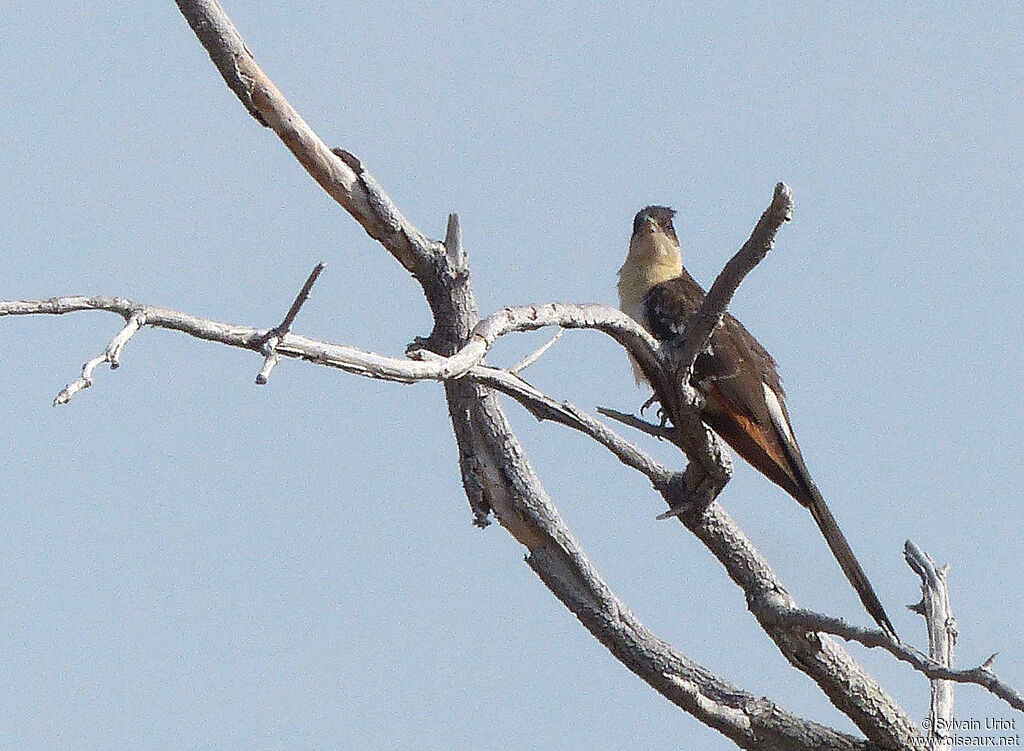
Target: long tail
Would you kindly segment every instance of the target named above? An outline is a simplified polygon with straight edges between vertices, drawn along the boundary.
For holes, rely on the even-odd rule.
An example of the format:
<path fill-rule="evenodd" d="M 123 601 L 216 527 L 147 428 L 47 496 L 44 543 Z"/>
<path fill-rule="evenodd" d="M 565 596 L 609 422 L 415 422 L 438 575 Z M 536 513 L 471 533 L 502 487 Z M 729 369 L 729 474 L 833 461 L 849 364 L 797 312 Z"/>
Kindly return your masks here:
<path fill-rule="evenodd" d="M 784 407 L 774 392 L 765 385 L 764 389 L 769 413 L 776 430 L 776 435 L 789 463 L 790 472 L 797 487 L 786 488 L 800 503 L 808 508 L 844 574 L 857 593 L 866 610 L 883 630 L 898 642 L 899 638 L 871 584 L 859 563 L 842 531 L 812 479 L 793 436 Z"/>
<path fill-rule="evenodd" d="M 844 574 L 856 591 L 865 608 L 882 629 L 894 639 L 900 640 L 871 584 L 855 556 L 849 544 L 817 488 L 812 483 L 806 504 Z"/>

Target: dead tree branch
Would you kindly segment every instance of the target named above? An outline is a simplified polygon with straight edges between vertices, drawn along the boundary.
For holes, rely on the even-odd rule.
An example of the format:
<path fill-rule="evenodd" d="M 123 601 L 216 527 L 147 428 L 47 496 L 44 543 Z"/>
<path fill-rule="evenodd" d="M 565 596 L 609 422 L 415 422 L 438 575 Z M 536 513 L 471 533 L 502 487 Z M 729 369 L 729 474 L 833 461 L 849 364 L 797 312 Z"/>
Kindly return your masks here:
<path fill-rule="evenodd" d="M 0 315 L 55 314 L 94 309 L 116 312 L 129 322 L 101 356 L 87 363 L 77 390 L 90 386 L 92 369 L 104 361 L 115 367 L 125 342 L 143 325 L 174 329 L 204 339 L 260 352 L 273 340 L 272 354 L 294 357 L 365 376 L 407 383 L 430 379 L 443 382 L 459 456 L 463 483 L 478 525 L 486 524 L 491 513 L 529 551 L 527 562 L 544 583 L 621 662 L 671 701 L 745 748 L 795 749 L 907 748 L 917 730 L 900 706 L 833 640 L 770 614 L 796 610 L 793 601 L 761 555 L 714 500 L 729 477 L 732 466 L 719 441 L 698 419 L 700 397 L 651 337 L 626 315 L 605 306 L 556 304 L 508 308 L 479 321 L 457 215 L 450 215 L 444 242 L 428 238 L 407 221 L 359 159 L 343 149 L 330 149 L 289 103 L 257 63 L 216 0 L 176 0 L 179 7 L 228 84 L 257 122 L 272 129 L 319 185 L 361 224 L 419 282 L 433 315 L 433 330 L 413 347 L 414 360 L 394 358 L 296 335 L 285 324 L 270 330 L 224 324 L 119 298 L 71 297 L 0 303 Z M 750 609 L 790 662 L 815 680 L 836 707 L 849 716 L 868 739 L 862 740 L 799 717 L 722 680 L 649 632 L 603 582 L 547 495 L 494 396 L 497 389 L 518 400 L 539 417 L 555 420 L 595 438 L 625 464 L 645 474 L 685 525 L 709 548 L 744 592 Z M 653 386 L 675 428 L 669 437 L 692 460 L 684 473 L 665 468 L 593 418 L 538 391 L 514 373 L 484 366 L 481 360 L 499 336 L 548 326 L 598 329 L 631 352 Z M 792 212 L 792 196 L 782 183 L 747 243 L 725 269 L 686 330 L 680 357 L 688 374 L 744 275 L 770 250 L 776 231 Z"/>
<path fill-rule="evenodd" d="M 530 551 L 528 562 L 559 598 L 570 607 L 592 633 L 618 655 L 636 655 L 636 659 L 619 658 L 643 678 L 706 723 L 718 728 L 745 747 L 753 744 L 747 721 L 762 729 L 756 735 L 773 737 L 787 724 L 743 714 L 745 722 L 727 723 L 714 698 L 718 691 L 701 676 L 689 674 L 682 678 L 689 690 L 685 691 L 664 677 L 666 662 L 648 659 L 664 651 L 656 648 L 640 656 L 628 642 L 612 638 L 618 631 L 608 628 L 626 608 L 611 597 L 547 496 L 492 392 L 465 379 L 445 380 L 446 397 L 459 450 L 463 482 L 478 524 L 485 524 L 491 510 L 503 526 Z M 428 239 L 408 223 L 357 158 L 342 150 L 331 151 L 312 131 L 256 63 L 221 8 L 211 0 L 178 0 L 178 5 L 215 61 L 230 61 L 217 67 L 259 122 L 272 128 L 316 181 L 420 282 L 434 318 L 433 332 L 419 343 L 422 348 L 447 357 L 464 348 L 477 321 L 477 309 L 461 244 L 457 220 L 451 217 L 444 245 Z M 794 728 L 815 735 L 819 740 L 804 747 L 821 747 L 821 732 L 840 747 L 859 744 L 848 736 L 789 716 L 785 736 Z M 287 335 L 278 347 L 282 352 L 295 335 Z M 662 368 L 654 368 L 662 382 L 667 379 Z M 648 347 L 648 365 L 657 363 Z"/>
<path fill-rule="evenodd" d="M 540 347 L 525 357 L 508 370 L 514 374 L 519 374 L 538 360 L 561 338 L 564 330 L 560 329 Z"/>
<path fill-rule="evenodd" d="M 126 316 L 127 321 L 125 326 L 111 341 L 103 354 L 88 361 L 83 365 L 81 377 L 68 385 L 55 397 L 53 404 L 57 406 L 68 403 L 77 392 L 90 387 L 93 383 L 92 374 L 96 367 L 106 362 L 112 371 L 120 366 L 120 358 L 127 343 L 139 330 L 145 323 L 145 317 L 143 313 L 135 312 Z"/>
<path fill-rule="evenodd" d="M 262 349 L 266 359 L 256 378 L 256 385 L 266 385 L 273 370 L 280 361 L 280 356 L 276 350 L 276 346 L 284 335 L 289 332 L 299 312 L 309 297 L 313 286 L 325 267 L 325 262 L 320 262 L 313 269 L 281 323 L 263 336 Z"/>
<path fill-rule="evenodd" d="M 788 609 L 766 605 L 762 609 L 765 618 L 778 620 L 779 624 L 791 628 L 830 634 L 846 640 L 859 643 L 866 647 L 884 649 L 901 661 L 905 662 L 930 679 L 936 679 L 980 686 L 1007 703 L 1011 707 L 1024 712 L 1024 697 L 1012 687 L 1000 679 L 991 668 L 995 655 L 990 656 L 980 667 L 956 670 L 944 665 L 908 644 L 895 642 L 879 629 L 854 626 L 834 616 L 801 609 Z"/>
<path fill-rule="evenodd" d="M 597 412 L 602 415 L 659 439 L 659 440 L 669 440 L 674 429 L 668 426 L 655 425 L 635 415 L 625 413 L 611 408 L 603 407 L 598 407 Z"/>
<path fill-rule="evenodd" d="M 476 364 L 463 373 L 466 359 L 456 360 L 458 368 L 444 365 L 452 359 L 432 354 L 421 362 L 389 357 L 289 333 L 280 346 L 287 355 L 363 376 L 406 383 L 457 378 L 498 390 L 514 398 L 539 419 L 553 420 L 589 436 L 609 449 L 622 463 L 644 474 L 656 488 L 670 494 L 689 478 L 662 465 L 586 413 L 565 402 L 558 402 L 507 370 Z M 796 608 L 777 579 L 758 579 L 769 567 L 761 558 L 750 556 L 751 545 L 717 505 L 707 511 L 704 525 L 726 529 L 725 539 L 742 539 L 744 546 L 719 545 L 711 549 L 716 555 L 742 562 L 731 569 L 734 580 L 744 588 L 750 607 L 764 624 L 781 629 L 827 633 L 871 647 L 883 648 L 929 677 L 980 685 L 1013 707 L 1024 711 L 1024 701 L 1010 686 L 1000 681 L 987 665 L 967 670 L 949 669 L 910 646 L 895 643 L 878 629 L 857 627 L 835 617 Z M 154 327 L 177 330 L 202 339 L 259 352 L 268 331 L 218 322 L 117 297 L 66 297 L 41 300 L 0 301 L 0 316 L 69 313 L 88 310 L 105 310 Z M 583 328 L 583 321 L 599 322 L 602 329 L 628 331 L 636 324 L 616 310 L 596 305 L 581 306 L 558 304 L 504 309 L 494 316 L 499 323 L 483 323 L 485 350 L 475 350 L 478 362 L 502 332 L 531 330 L 540 324 Z M 124 329 L 112 343 L 126 341 Z M 638 340 L 642 340 L 645 332 L 637 331 Z M 764 592 L 780 594 L 764 597 Z"/>
<path fill-rule="evenodd" d="M 946 668 L 952 668 L 953 651 L 957 635 L 957 625 L 952 613 L 948 595 L 947 579 L 948 567 L 937 567 L 931 557 L 908 539 L 905 544 L 905 560 L 921 579 L 922 600 L 910 608 L 925 618 L 928 636 L 930 658 Z M 929 732 L 932 748 L 938 748 L 948 741 L 952 726 L 954 698 L 952 681 L 932 677 L 929 713 Z"/>
<path fill-rule="evenodd" d="M 776 234 L 784 223 L 792 219 L 794 208 L 792 190 L 782 182 L 775 186 L 772 201 L 755 226 L 749 238 L 735 255 L 729 260 L 712 285 L 698 309 L 687 323 L 680 338 L 681 343 L 677 355 L 679 377 L 689 383 L 697 357 L 708 346 L 712 333 L 721 321 L 732 298 L 745 277 L 764 259 L 774 246 Z"/>

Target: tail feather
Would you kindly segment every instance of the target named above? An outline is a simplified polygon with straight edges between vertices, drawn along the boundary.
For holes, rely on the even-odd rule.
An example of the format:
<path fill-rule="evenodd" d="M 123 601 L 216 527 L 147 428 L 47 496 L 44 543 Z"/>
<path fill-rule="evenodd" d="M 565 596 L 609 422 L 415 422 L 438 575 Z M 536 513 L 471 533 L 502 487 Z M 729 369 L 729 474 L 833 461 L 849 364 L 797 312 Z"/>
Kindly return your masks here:
<path fill-rule="evenodd" d="M 867 611 L 881 628 L 895 640 L 900 640 L 870 582 L 859 563 L 842 531 L 812 479 L 793 436 L 786 413 L 781 401 L 766 384 L 764 390 L 769 413 L 776 430 L 776 434 L 789 462 L 790 472 L 798 488 L 788 490 L 800 503 L 808 508 L 844 574 L 857 593 Z"/>
<path fill-rule="evenodd" d="M 835 519 L 817 489 L 812 485 L 813 490 L 807 506 L 844 574 L 857 593 L 865 608 L 882 629 L 898 641 L 898 636 L 870 582 L 860 565 Z"/>

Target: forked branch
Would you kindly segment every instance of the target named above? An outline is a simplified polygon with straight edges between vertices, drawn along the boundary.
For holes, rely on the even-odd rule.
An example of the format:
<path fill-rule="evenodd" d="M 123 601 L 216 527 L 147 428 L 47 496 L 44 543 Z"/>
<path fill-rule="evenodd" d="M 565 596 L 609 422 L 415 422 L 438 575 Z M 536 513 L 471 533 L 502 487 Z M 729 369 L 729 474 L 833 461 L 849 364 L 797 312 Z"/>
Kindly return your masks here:
<path fill-rule="evenodd" d="M 357 157 L 341 149 L 331 149 L 310 128 L 261 69 L 219 5 L 212 0 L 176 1 L 233 91 L 259 123 L 273 129 L 311 176 L 419 281 L 434 316 L 432 333 L 422 341 L 416 360 L 393 358 L 296 335 L 285 326 L 270 330 L 228 325 L 117 298 L 68 298 L 0 303 L 0 315 L 68 312 L 91 309 L 111 310 L 136 323 L 175 329 L 200 338 L 261 352 L 274 337 L 273 354 L 299 358 L 365 376 L 410 383 L 427 379 L 443 382 L 459 451 L 463 483 L 479 524 L 491 513 L 529 550 L 527 561 L 548 587 L 617 658 L 670 700 L 744 747 L 786 749 L 905 747 L 915 732 L 913 723 L 885 691 L 832 639 L 796 628 L 784 618 L 771 620 L 769 604 L 791 613 L 796 606 L 765 561 L 713 499 L 728 477 L 728 458 L 697 416 L 698 395 L 680 388 L 678 374 L 649 335 L 626 316 L 606 306 L 539 305 L 509 308 L 478 322 L 457 216 L 450 216 L 445 242 L 429 239 L 408 222 Z M 701 667 L 647 631 L 605 585 L 547 496 L 492 393 L 496 389 L 512 396 L 540 417 L 556 420 L 596 439 L 628 465 L 644 473 L 672 508 L 699 498 L 693 512 L 679 517 L 713 552 L 745 594 L 752 610 L 788 660 L 812 677 L 840 710 L 849 716 L 868 738 L 867 742 L 786 712 L 767 699 L 744 692 Z M 538 391 L 514 373 L 482 365 L 482 359 L 498 336 L 547 326 L 600 329 L 628 349 L 649 377 L 676 427 L 671 436 L 692 460 L 685 473 L 663 467 L 595 419 Z M 726 268 L 688 329 L 683 351 L 684 369 L 702 349 L 742 278 L 770 248 L 776 231 L 792 212 L 791 196 L 782 184 L 737 261 Z M 116 364 L 127 326 L 83 377 L 103 361 Z"/>
<path fill-rule="evenodd" d="M 596 440 L 627 466 L 644 474 L 656 489 L 669 496 L 690 480 L 682 473 L 667 468 L 584 411 L 546 395 L 511 371 L 478 364 L 498 337 L 512 332 L 533 330 L 541 325 L 588 328 L 617 333 L 618 338 L 642 343 L 646 333 L 639 329 L 628 334 L 636 325 L 617 310 L 597 305 L 554 304 L 509 308 L 480 323 L 481 339 L 486 345 L 482 350 L 474 348 L 477 363 L 465 370 L 467 353 L 461 351 L 454 359 L 433 355 L 420 362 L 395 358 L 288 333 L 278 347 L 289 356 L 368 377 L 405 383 L 427 380 L 460 379 L 497 389 L 519 402 L 535 416 L 568 426 Z M 761 580 L 768 568 L 751 546 L 741 565 L 732 565 L 733 577 L 744 589 L 752 608 L 766 626 L 791 631 L 817 631 L 885 650 L 930 678 L 980 685 L 1015 708 L 1024 711 L 1024 699 L 1010 686 L 998 678 L 989 665 L 954 671 L 910 646 L 895 643 L 878 629 L 854 626 L 832 616 L 798 609 L 790 598 L 765 597 L 766 592 L 785 590 L 774 577 Z M 144 325 L 175 330 L 209 341 L 260 352 L 268 335 L 276 331 L 227 324 L 121 298 L 97 297 L 68 297 L 31 301 L 0 301 L 0 316 L 60 314 L 89 310 L 105 310 L 125 317 L 129 322 L 113 339 L 103 354 L 89 363 L 118 363 L 125 343 Z M 728 530 L 726 537 L 745 540 L 721 509 L 715 505 L 701 524 Z M 711 551 L 722 557 L 735 556 L 735 547 L 715 545 Z M 634 427 L 640 421 L 610 410 L 601 410 Z M 647 426 L 654 435 L 665 429 Z"/>

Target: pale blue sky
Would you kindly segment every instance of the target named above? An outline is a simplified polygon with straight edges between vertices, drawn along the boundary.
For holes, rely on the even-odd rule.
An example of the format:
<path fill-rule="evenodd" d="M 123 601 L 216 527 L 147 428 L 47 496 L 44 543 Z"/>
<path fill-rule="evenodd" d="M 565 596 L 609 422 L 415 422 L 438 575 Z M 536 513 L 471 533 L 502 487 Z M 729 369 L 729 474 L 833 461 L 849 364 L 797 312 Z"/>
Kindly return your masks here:
<path fill-rule="evenodd" d="M 634 211 L 648 202 L 673 205 L 689 269 L 706 284 L 748 234 L 780 179 L 796 191 L 797 209 L 773 253 L 742 286 L 732 308 L 778 359 L 806 460 L 904 638 L 924 644 L 921 620 L 901 607 L 918 599 L 918 585 L 900 555 L 907 537 L 949 564 L 964 667 L 1000 651 L 996 669 L 1018 688 L 1024 686 L 1020 565 L 1024 422 L 1020 237 L 1024 234 L 1024 62 L 1020 6 L 862 4 L 830 9 L 815 3 L 594 8 L 589 5 L 335 4 L 223 1 L 260 63 L 327 142 L 356 153 L 420 229 L 439 237 L 448 211 L 459 211 L 481 309 L 554 300 L 611 302 Z M 114 315 L 0 320 L 3 521 L 0 546 L 0 749 L 732 748 L 730 744 L 653 693 L 591 638 L 522 563 L 523 549 L 498 527 L 475 530 L 463 495 L 440 387 L 382 384 L 286 361 L 265 389 L 253 386 L 259 357 L 150 329 L 131 341 L 119 371 L 98 370 L 96 386 L 58 410 L 50 400 L 120 327 Z M 131 4 L 6 2 L 0 8 L 0 103 L 7 117 L 0 149 L 0 299 L 82 293 L 121 295 L 230 322 L 274 325 L 317 260 L 329 263 L 295 330 L 395 355 L 431 325 L 416 283 L 311 182 L 277 140 L 245 114 L 170 1 Z M 551 496 L 616 591 L 655 632 L 724 677 L 813 719 L 853 729 L 752 623 L 741 594 L 680 525 L 653 520 L 663 506 L 644 480 L 574 433 L 535 421 L 512 403 L 507 408 Z M 804 509 L 741 465 L 722 499 L 804 606 L 869 623 Z M 571 332 L 527 376 L 540 388 L 583 407 L 635 408 L 643 399 L 619 350 L 599 334 Z M 885 656 L 851 647 L 918 719 L 926 714 L 928 682 Z M 980 689 L 958 688 L 957 717 L 1013 716 Z M 508 364 L 545 339 L 544 333 L 503 342 L 490 360 Z M 665 445 L 643 444 L 664 461 L 682 464 Z"/>

